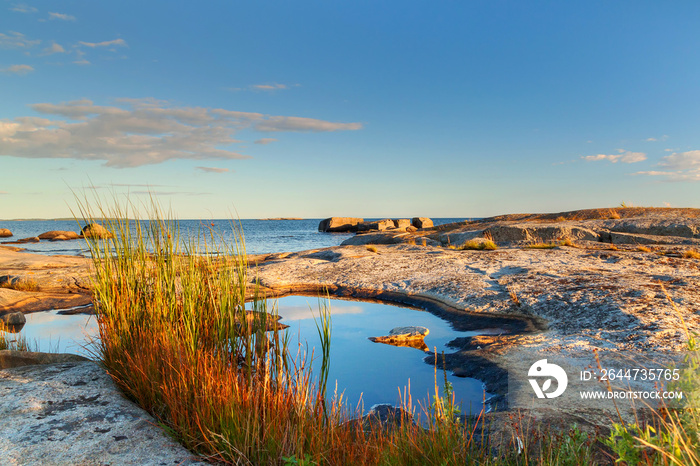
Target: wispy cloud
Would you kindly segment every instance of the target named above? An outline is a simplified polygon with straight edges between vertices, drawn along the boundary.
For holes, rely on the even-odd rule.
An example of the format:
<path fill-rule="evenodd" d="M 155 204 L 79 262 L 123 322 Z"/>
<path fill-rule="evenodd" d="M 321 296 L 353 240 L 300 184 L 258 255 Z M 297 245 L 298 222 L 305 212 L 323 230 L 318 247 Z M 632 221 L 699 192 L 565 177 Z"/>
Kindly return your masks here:
<path fill-rule="evenodd" d="M 357 130 L 363 126 L 359 123 L 340 123 L 300 117 L 271 116 L 257 113 L 198 107 L 171 107 L 167 103 L 153 99 L 121 99 L 122 106 L 99 106 L 88 100 L 83 100 L 59 103 L 38 103 L 30 106 L 33 110 L 48 117 L 22 117 L 0 120 L 0 154 L 29 158 L 62 158 L 105 161 L 108 167 L 133 167 L 179 159 L 205 160 L 218 159 L 224 160 L 250 158 L 231 149 L 232 145 L 241 142 L 233 137 L 237 131 L 244 129 L 263 131 L 326 131 Z"/>
<path fill-rule="evenodd" d="M 0 32 L 0 49 L 28 49 L 33 47 L 41 43 L 41 40 L 32 40 L 28 39 L 25 35 L 18 32 L 10 31 L 6 34 Z"/>
<path fill-rule="evenodd" d="M 61 45 L 54 42 L 51 46 L 44 48 L 42 52 L 42 55 L 50 55 L 58 53 L 66 53 L 65 49 Z"/>
<path fill-rule="evenodd" d="M 35 70 L 32 66 L 23 64 L 18 65 L 12 65 L 7 68 L 1 69 L 0 68 L 0 72 L 7 74 L 25 75 Z"/>
<path fill-rule="evenodd" d="M 346 123 L 332 122 L 309 118 L 297 117 L 273 116 L 256 124 L 255 128 L 260 131 L 269 132 L 287 131 L 302 132 L 322 132 L 348 130 L 358 130 L 362 128 L 362 123 Z"/>
<path fill-rule="evenodd" d="M 0 195 L 5 195 L 10 193 L 6 191 L 0 191 Z"/>
<path fill-rule="evenodd" d="M 600 154 L 580 157 L 586 161 L 597 161 L 606 160 L 615 163 L 619 162 L 626 163 L 635 163 L 643 161 L 647 159 L 646 154 L 641 152 L 634 152 L 626 151 L 623 149 L 618 149 L 616 154 Z"/>
<path fill-rule="evenodd" d="M 91 64 L 91 62 L 84 58 L 85 54 L 83 51 L 78 49 L 79 50 L 75 50 L 76 56 L 76 60 L 73 61 L 74 64 L 83 65 L 87 65 Z"/>
<path fill-rule="evenodd" d="M 49 19 L 52 20 L 74 21 L 76 21 L 75 17 L 71 15 L 53 12 L 49 12 Z"/>
<path fill-rule="evenodd" d="M 89 42 L 79 41 L 79 44 L 88 47 L 92 48 L 107 47 L 114 47 L 116 46 L 127 47 L 127 42 L 120 38 L 121 39 L 116 39 L 108 41 L 98 42 Z"/>
<path fill-rule="evenodd" d="M 663 135 L 662 137 L 658 138 L 651 137 L 646 139 L 645 138 L 645 142 L 654 142 L 665 141 L 668 139 L 668 135 Z"/>
<path fill-rule="evenodd" d="M 254 142 L 255 144 L 259 144 L 264 145 L 269 144 L 278 140 L 275 138 L 262 138 L 255 141 Z"/>
<path fill-rule="evenodd" d="M 686 151 L 688 152 L 675 153 L 662 157 L 657 165 L 664 170 L 646 171 L 641 171 L 634 174 L 661 177 L 666 181 L 700 181 L 700 150 Z"/>
<path fill-rule="evenodd" d="M 207 167 L 201 166 L 199 166 L 195 168 L 205 172 L 212 173 L 225 173 L 231 171 L 227 168 Z"/>
<path fill-rule="evenodd" d="M 15 4 L 10 8 L 10 12 L 11 11 L 22 13 L 35 13 L 39 10 L 38 9 L 29 5 L 20 3 L 21 4 Z"/>
<path fill-rule="evenodd" d="M 299 84 L 290 85 L 275 83 L 269 84 L 259 84 L 251 85 L 250 88 L 254 90 L 265 91 L 273 91 L 290 89 L 292 87 L 298 87 Z"/>

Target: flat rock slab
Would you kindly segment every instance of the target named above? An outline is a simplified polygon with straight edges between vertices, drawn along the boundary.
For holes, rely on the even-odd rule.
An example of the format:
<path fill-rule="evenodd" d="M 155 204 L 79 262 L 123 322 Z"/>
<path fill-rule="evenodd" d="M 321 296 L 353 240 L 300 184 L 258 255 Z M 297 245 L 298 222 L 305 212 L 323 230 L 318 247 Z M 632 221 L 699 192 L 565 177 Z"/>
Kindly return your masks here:
<path fill-rule="evenodd" d="M 0 371 L 0 463 L 10 465 L 175 465 L 205 464 L 165 434 L 148 414 L 122 396 L 106 372 L 93 362 L 85 361 L 19 367 Z"/>

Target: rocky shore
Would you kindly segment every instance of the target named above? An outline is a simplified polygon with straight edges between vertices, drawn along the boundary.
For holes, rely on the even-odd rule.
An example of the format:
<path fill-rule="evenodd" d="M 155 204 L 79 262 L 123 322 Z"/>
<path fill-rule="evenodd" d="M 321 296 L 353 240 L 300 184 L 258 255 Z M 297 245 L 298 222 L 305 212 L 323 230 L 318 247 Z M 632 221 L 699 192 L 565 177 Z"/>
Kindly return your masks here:
<path fill-rule="evenodd" d="M 478 336 L 459 338 L 453 342 L 454 352 L 446 355 L 446 368 L 455 374 L 484 380 L 488 392 L 500 396 L 498 408 L 507 407 L 508 373 L 526 373 L 530 365 L 539 359 L 556 357 L 580 368 L 596 355 L 612 361 L 615 354 L 643 355 L 667 363 L 680 360 L 687 338 L 684 328 L 700 334 L 700 209 L 666 209 L 622 208 L 587 210 L 552 214 L 512 215 L 422 229 L 359 234 L 338 247 L 299 252 L 250 256 L 251 280 L 256 280 L 269 297 L 290 294 L 317 294 L 325 290 L 339 297 L 393 302 L 433 312 L 451 322 L 456 330 L 493 329 Z M 31 312 L 89 302 L 90 261 L 80 258 L 30 255 L 9 247 L 0 247 L 0 269 L 3 275 L 36 281 L 39 290 L 27 291 L 0 288 L 0 314 L 16 311 Z M 610 425 L 611 412 L 593 403 L 580 401 L 533 411 L 535 417 L 553 422 L 575 422 L 590 427 Z M 496 250 L 478 250 L 473 246 L 488 240 L 498 245 Z M 507 412 L 489 414 L 498 425 Z M 44 421 L 27 416 L 26 422 L 38 426 Z M 0 391 L 7 378 L 6 371 L 0 371 Z M 23 390 L 32 391 L 30 383 Z"/>

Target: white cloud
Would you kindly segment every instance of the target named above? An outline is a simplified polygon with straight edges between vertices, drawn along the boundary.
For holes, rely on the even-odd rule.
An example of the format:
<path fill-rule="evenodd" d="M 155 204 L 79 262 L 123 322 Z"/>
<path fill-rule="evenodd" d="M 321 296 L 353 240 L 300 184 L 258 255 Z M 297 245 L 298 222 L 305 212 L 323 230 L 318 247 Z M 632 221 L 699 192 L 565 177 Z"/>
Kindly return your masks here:
<path fill-rule="evenodd" d="M 52 45 L 43 49 L 43 55 L 49 55 L 59 53 L 66 53 L 65 49 L 59 44 L 58 44 L 54 42 Z"/>
<path fill-rule="evenodd" d="M 95 42 L 88 42 L 80 41 L 79 44 L 92 48 L 105 47 L 115 46 L 119 46 L 128 47 L 127 43 L 122 39 L 116 39 L 114 40 L 106 41 L 94 43 Z"/>
<path fill-rule="evenodd" d="M 28 49 L 33 47 L 37 45 L 42 41 L 38 40 L 33 40 L 27 39 L 25 35 L 18 32 L 10 31 L 9 30 L 8 34 L 0 33 L 0 49 Z"/>
<path fill-rule="evenodd" d="M 49 19 L 52 20 L 74 21 L 77 19 L 74 16 L 70 15 L 53 12 L 49 12 Z"/>
<path fill-rule="evenodd" d="M 227 168 L 207 167 L 201 166 L 199 166 L 195 168 L 205 172 L 212 173 L 225 173 L 231 171 Z"/>
<path fill-rule="evenodd" d="M 658 165 L 666 170 L 649 171 L 645 171 L 634 173 L 637 175 L 642 175 L 663 177 L 665 181 L 671 181 L 675 182 L 684 181 L 700 181 L 700 150 L 686 151 L 688 152 L 675 153 L 662 157 Z"/>
<path fill-rule="evenodd" d="M 278 140 L 275 138 L 262 138 L 255 141 L 254 142 L 255 144 L 259 144 L 264 145 L 269 144 Z"/>
<path fill-rule="evenodd" d="M 240 142 L 232 136 L 241 129 L 268 131 L 326 131 L 353 130 L 361 128 L 360 123 L 338 123 L 308 118 L 273 116 L 256 113 L 197 107 L 171 107 L 165 102 L 152 99 L 120 99 L 121 106 L 98 106 L 88 99 L 57 104 L 38 103 L 31 106 L 33 110 L 49 117 L 19 117 L 12 120 L 0 120 L 0 155 L 30 158 L 63 158 L 105 161 L 107 166 L 120 167 L 132 167 L 178 159 L 241 159 L 250 157 L 231 150 L 230 145 Z"/>
<path fill-rule="evenodd" d="M 12 8 L 9 9 L 12 11 L 22 13 L 35 13 L 39 10 L 38 9 L 25 4 L 14 4 Z"/>
<path fill-rule="evenodd" d="M 35 70 L 31 65 L 20 64 L 22 65 L 12 65 L 7 68 L 0 69 L 0 71 L 7 74 L 11 74 L 24 75 Z"/>
<path fill-rule="evenodd" d="M 667 167 L 671 169 L 679 170 L 700 169 L 700 150 L 695 150 L 679 153 L 673 153 L 670 155 L 662 157 L 659 165 L 663 167 Z"/>
<path fill-rule="evenodd" d="M 618 149 L 618 154 L 600 154 L 582 157 L 583 160 L 590 161 L 594 161 L 607 160 L 613 163 L 621 162 L 624 163 L 635 163 L 643 161 L 647 159 L 646 154 L 641 152 L 634 152 L 626 151 L 622 149 Z"/>
<path fill-rule="evenodd" d="M 362 128 L 362 123 L 341 123 L 319 120 L 310 118 L 296 117 L 273 116 L 256 124 L 255 128 L 260 131 L 269 132 L 287 131 L 300 132 L 322 132 L 348 130 L 358 130 Z"/>

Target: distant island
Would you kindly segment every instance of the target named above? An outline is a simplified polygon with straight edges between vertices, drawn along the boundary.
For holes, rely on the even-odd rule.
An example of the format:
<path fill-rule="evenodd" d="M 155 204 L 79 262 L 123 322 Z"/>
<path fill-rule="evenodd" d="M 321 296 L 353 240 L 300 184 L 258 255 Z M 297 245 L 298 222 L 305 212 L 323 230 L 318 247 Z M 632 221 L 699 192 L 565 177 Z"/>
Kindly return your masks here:
<path fill-rule="evenodd" d="M 288 220 L 304 220 L 304 218 L 290 217 L 279 217 L 275 218 L 270 218 L 258 219 L 263 221 Z"/>

